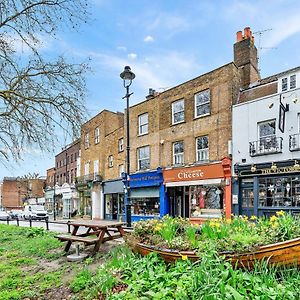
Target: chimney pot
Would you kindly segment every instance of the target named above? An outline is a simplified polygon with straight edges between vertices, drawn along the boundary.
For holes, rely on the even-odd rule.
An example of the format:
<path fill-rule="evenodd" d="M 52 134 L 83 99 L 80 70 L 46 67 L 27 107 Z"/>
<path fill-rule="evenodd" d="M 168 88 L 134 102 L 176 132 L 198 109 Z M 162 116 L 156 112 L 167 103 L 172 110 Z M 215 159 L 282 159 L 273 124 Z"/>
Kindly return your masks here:
<path fill-rule="evenodd" d="M 245 27 L 244 30 L 244 38 L 247 39 L 245 38 L 250 38 L 251 37 L 250 32 L 251 32 L 250 27 Z"/>
<path fill-rule="evenodd" d="M 155 90 L 154 90 L 151 88 L 149 88 L 149 95 L 154 95 Z"/>
<path fill-rule="evenodd" d="M 151 88 L 149 88 L 149 92 L 147 96 L 146 95 L 146 99 L 149 99 L 154 97 L 155 95 L 155 90 Z"/>
<path fill-rule="evenodd" d="M 238 42 L 242 41 L 243 37 L 242 35 L 242 31 L 238 31 L 236 34 L 236 38 L 237 42 Z"/>

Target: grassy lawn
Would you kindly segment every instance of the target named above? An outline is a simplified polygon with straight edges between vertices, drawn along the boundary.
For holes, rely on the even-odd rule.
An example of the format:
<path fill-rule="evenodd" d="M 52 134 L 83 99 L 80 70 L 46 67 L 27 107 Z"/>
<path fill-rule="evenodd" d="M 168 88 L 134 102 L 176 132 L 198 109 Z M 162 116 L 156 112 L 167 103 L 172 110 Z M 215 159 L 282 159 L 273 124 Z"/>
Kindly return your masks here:
<path fill-rule="evenodd" d="M 22 299 L 26 298 L 33 299 L 43 299 L 42 295 L 51 290 L 63 285 L 63 277 L 70 267 L 65 263 L 60 263 L 62 259 L 61 243 L 55 238 L 53 233 L 46 232 L 42 229 L 38 228 L 25 228 L 0 224 L 0 300 L 13 299 Z"/>
<path fill-rule="evenodd" d="M 48 232 L 41 228 L 27 228 L 0 224 L 0 300 L 35 299 L 48 299 L 54 300 L 71 298 L 75 295 L 70 288 L 70 284 L 76 274 L 85 268 L 92 270 L 102 262 L 101 254 L 93 259 L 89 258 L 83 263 L 71 263 L 66 261 L 63 250 L 64 243 L 62 243 L 55 238 L 55 233 Z M 107 244 L 105 247 L 110 248 Z"/>
<path fill-rule="evenodd" d="M 115 299 L 167 300 L 176 299 L 180 300 L 191 299 L 219 300 L 226 299 L 238 300 L 251 299 L 280 299 L 295 300 L 300 299 L 300 274 L 296 268 L 284 269 L 277 269 L 273 267 L 267 267 L 265 263 L 258 265 L 253 271 L 235 270 L 229 263 L 224 261 L 213 252 L 205 254 L 200 261 L 193 264 L 186 260 L 182 260 L 172 265 L 165 264 L 156 254 L 143 257 L 134 254 L 125 246 L 118 246 L 108 243 L 104 244 L 101 252 L 95 258 L 89 258 L 83 263 L 68 263 L 63 255 L 63 244 L 54 238 L 54 234 L 37 228 L 25 228 L 13 226 L 0 225 L 0 300 L 24 299 L 29 300 L 43 299 L 48 300 L 70 299 L 74 300 Z"/>

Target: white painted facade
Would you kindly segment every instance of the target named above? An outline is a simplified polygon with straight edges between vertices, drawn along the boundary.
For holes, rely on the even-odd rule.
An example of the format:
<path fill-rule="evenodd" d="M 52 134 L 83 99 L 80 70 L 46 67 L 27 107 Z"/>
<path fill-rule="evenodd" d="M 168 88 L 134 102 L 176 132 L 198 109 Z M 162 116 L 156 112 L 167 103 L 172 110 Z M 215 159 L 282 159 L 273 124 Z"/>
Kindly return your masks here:
<path fill-rule="evenodd" d="M 300 134 L 300 71 L 296 73 L 285 74 L 283 77 L 278 78 L 278 93 L 265 97 L 238 104 L 233 106 L 232 124 L 233 148 L 233 167 L 235 164 L 244 165 L 252 165 L 269 162 L 269 163 L 291 159 L 300 160 L 300 150 L 294 151 L 290 151 L 290 136 L 296 134 Z M 249 143 L 260 140 L 259 125 L 262 122 L 271 121 L 275 119 L 275 134 L 276 138 L 282 138 L 282 153 L 263 154 L 251 157 Z M 289 110 L 285 114 L 285 129 L 283 134 L 279 129 L 279 117 L 280 97 L 283 105 L 289 104 Z M 290 88 L 290 77 L 296 74 L 296 88 Z M 282 91 L 282 79 L 287 77 L 288 87 L 286 91 Z M 299 136 L 296 136 L 298 142 L 299 144 Z"/>
<path fill-rule="evenodd" d="M 92 219 L 104 219 L 104 202 L 102 186 L 100 183 L 95 183 L 92 188 L 91 190 L 92 208 Z"/>

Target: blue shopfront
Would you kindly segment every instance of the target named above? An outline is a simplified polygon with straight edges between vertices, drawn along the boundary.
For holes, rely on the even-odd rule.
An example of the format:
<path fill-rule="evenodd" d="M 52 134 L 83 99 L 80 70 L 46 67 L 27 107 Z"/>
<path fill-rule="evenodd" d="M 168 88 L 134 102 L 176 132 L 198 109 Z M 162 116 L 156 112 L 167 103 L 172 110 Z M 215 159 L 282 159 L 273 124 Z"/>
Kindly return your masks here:
<path fill-rule="evenodd" d="M 132 222 L 154 218 L 160 218 L 168 213 L 168 205 L 166 196 L 165 189 L 163 182 L 163 175 L 162 171 L 159 167 L 156 171 L 152 171 L 148 172 L 132 174 L 130 176 L 130 194 L 131 210 Z"/>

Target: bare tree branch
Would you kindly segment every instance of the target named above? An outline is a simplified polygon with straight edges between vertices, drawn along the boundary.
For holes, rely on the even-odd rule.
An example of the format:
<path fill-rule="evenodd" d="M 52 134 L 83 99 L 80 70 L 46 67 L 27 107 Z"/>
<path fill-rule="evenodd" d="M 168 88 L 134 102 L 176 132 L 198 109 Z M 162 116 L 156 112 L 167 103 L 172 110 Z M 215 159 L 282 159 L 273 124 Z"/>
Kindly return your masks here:
<path fill-rule="evenodd" d="M 76 137 L 80 131 L 80 126 L 85 119 L 86 111 L 84 100 L 86 91 L 85 74 L 88 70 L 88 62 L 75 64 L 69 63 L 61 56 L 51 61 L 46 60 L 40 51 L 40 46 L 45 35 L 55 36 L 59 27 L 67 25 L 71 28 L 77 28 L 81 22 L 85 22 L 88 17 L 87 10 L 87 0 L 7 0 L 0 2 L 0 160 L 20 159 L 25 147 L 34 145 L 42 150 L 51 150 L 57 138 L 56 133 L 67 128 L 72 136 Z M 16 46 L 17 42 L 22 42 L 29 50 L 26 54 L 18 52 Z"/>

